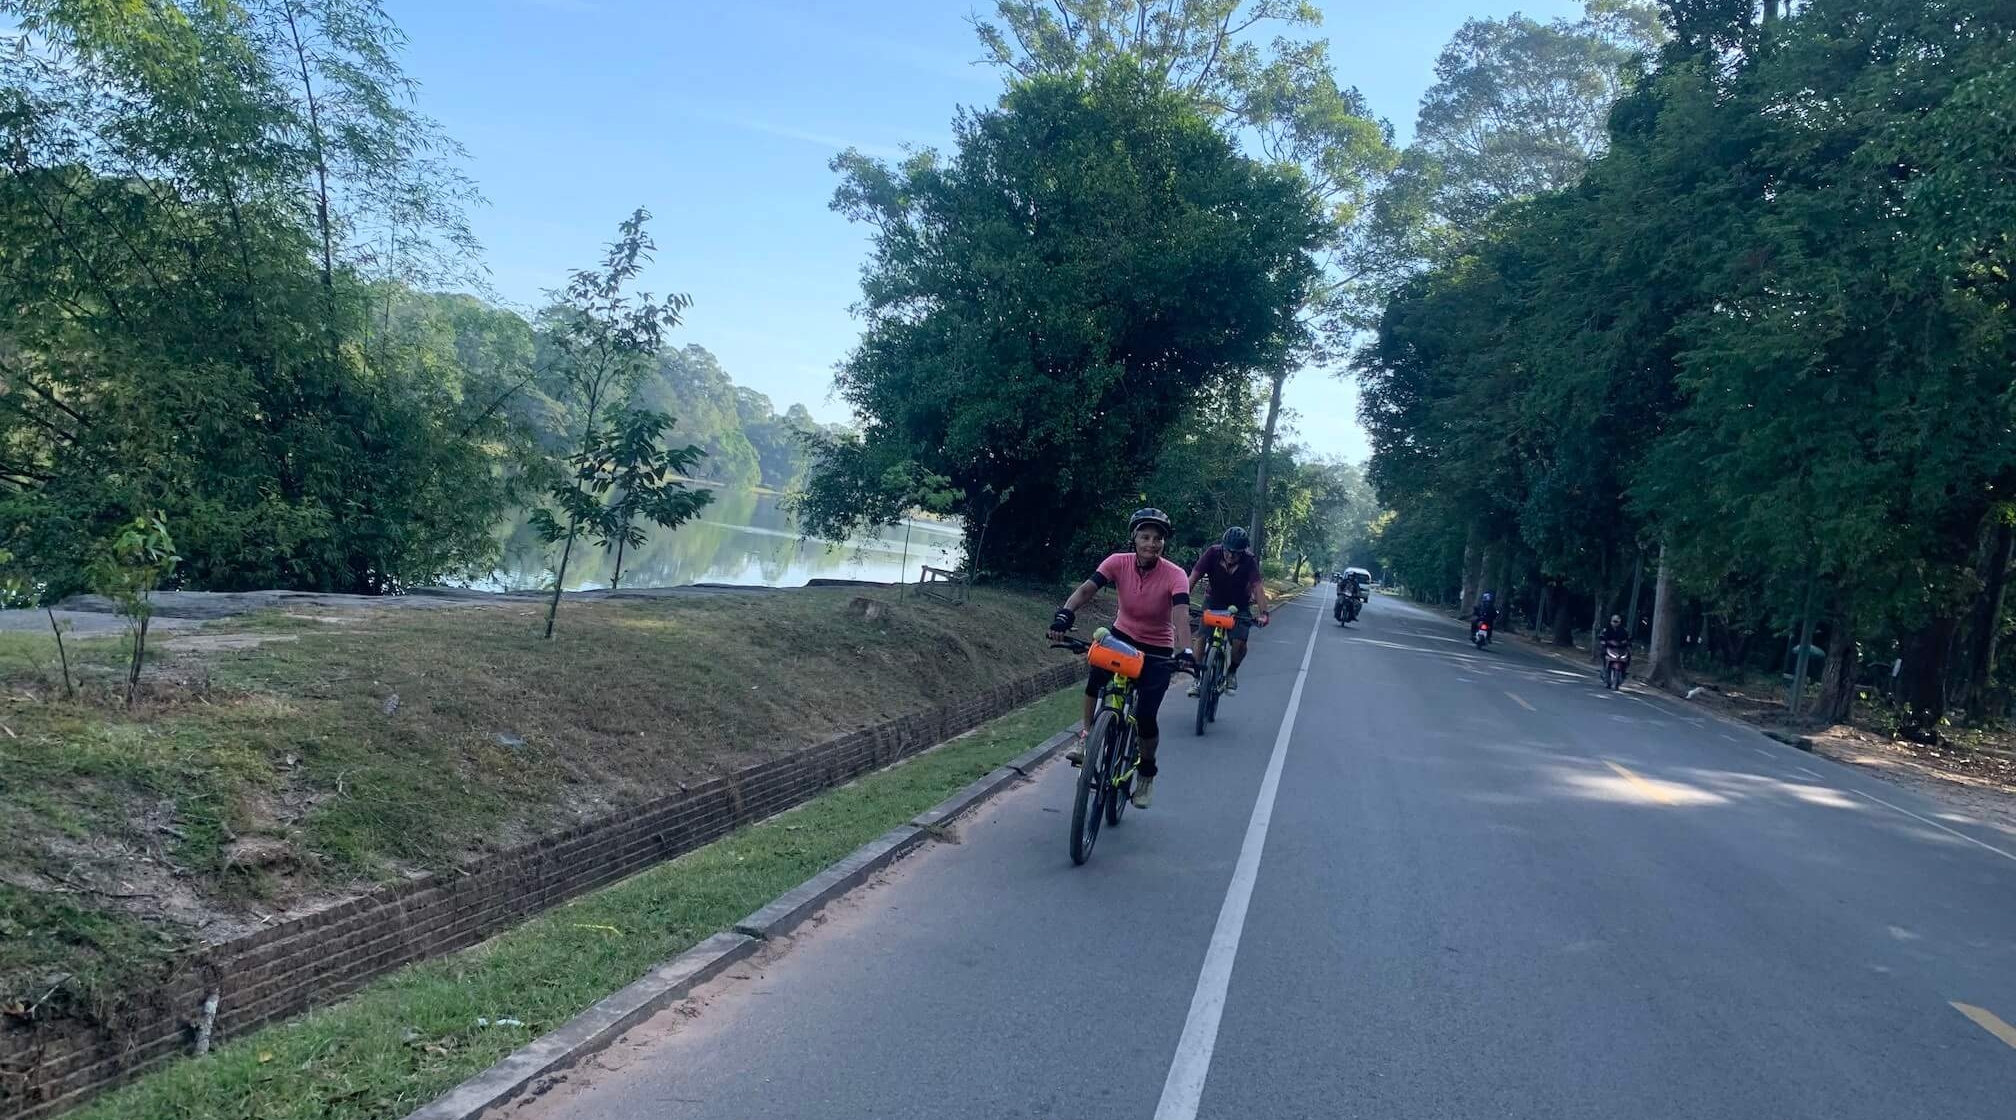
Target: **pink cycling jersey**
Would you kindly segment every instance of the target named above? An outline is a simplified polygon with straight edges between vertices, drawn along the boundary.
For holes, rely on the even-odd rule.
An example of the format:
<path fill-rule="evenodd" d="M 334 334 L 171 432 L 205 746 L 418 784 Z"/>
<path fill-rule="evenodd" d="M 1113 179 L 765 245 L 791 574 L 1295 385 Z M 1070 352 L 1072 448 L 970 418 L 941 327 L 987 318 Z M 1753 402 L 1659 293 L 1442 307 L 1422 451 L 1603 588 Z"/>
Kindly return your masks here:
<path fill-rule="evenodd" d="M 1115 627 L 1134 641 L 1148 646 L 1172 648 L 1176 642 L 1171 609 L 1188 600 L 1189 578 L 1182 568 L 1164 557 L 1144 572 L 1139 566 L 1135 552 L 1120 552 L 1110 556 L 1097 567 L 1098 582 L 1115 588 L 1119 600 Z"/>

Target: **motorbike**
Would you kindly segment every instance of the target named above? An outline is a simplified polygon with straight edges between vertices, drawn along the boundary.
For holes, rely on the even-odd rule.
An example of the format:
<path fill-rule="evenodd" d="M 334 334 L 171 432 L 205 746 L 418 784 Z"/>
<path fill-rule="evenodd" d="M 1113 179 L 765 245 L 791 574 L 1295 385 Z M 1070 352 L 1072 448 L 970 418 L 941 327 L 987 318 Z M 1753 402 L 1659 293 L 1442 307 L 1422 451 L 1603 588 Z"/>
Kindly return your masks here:
<path fill-rule="evenodd" d="M 1346 625 L 1357 620 L 1362 607 L 1360 600 L 1346 589 L 1340 588 L 1333 610 L 1333 615 L 1340 624 Z"/>
<path fill-rule="evenodd" d="M 1630 664 L 1631 652 L 1628 646 L 1618 645 L 1606 645 L 1604 649 L 1604 681 L 1606 688 L 1613 690 L 1619 689 L 1626 678 Z"/>
<path fill-rule="evenodd" d="M 1489 645 L 1491 638 L 1491 623 L 1480 620 L 1474 623 L 1471 637 L 1474 647 L 1481 650 Z"/>

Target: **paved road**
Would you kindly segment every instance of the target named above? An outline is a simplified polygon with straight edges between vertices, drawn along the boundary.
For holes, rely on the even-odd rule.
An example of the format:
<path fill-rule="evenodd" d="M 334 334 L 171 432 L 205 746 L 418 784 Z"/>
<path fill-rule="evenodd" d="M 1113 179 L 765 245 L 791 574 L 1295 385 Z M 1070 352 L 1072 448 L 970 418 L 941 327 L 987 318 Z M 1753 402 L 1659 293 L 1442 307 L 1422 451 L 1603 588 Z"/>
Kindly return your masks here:
<path fill-rule="evenodd" d="M 2016 921 L 2016 839 L 1954 818 L 1906 791 L 1644 694 L 1606 694 L 1592 675 L 1505 645 L 1474 655 L 1458 623 L 1380 598 L 1354 627 L 1338 628 L 1314 594 L 1283 610 L 1255 646 L 1238 693 L 1208 736 L 1170 735 L 1156 806 L 1102 835 L 1091 863 L 1073 869 L 1065 851 L 1072 771 L 1058 764 L 847 903 L 783 955 L 742 973 L 692 1018 L 672 1012 L 538 1103 L 499 1115 L 590 1120 L 802 1118 L 1285 1118 L 1948 1117 L 2016 1115 Z"/>

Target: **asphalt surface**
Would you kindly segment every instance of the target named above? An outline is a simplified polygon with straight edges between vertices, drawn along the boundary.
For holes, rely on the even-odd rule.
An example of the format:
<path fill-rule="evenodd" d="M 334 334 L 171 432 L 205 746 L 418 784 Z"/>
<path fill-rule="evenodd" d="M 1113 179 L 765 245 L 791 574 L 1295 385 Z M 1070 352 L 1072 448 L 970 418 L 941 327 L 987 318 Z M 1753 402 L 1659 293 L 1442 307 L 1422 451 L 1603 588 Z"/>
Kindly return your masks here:
<path fill-rule="evenodd" d="M 2016 933 L 2016 838 L 1958 818 L 1912 793 L 1642 692 L 1606 693 L 1595 675 L 1507 645 L 1471 652 L 1460 624 L 1382 597 L 1348 630 L 1330 621 L 1321 591 L 1277 612 L 1207 736 L 1193 739 L 1181 690 L 1171 692 L 1156 805 L 1102 834 L 1090 863 L 1074 869 L 1066 851 L 1073 770 L 1058 763 L 961 826 L 957 843 L 934 844 L 700 1006 L 671 1012 L 537 1102 L 497 1114 L 589 1120 L 797 1118 L 1672 1117 L 1877 1117 L 2016 1116 Z"/>

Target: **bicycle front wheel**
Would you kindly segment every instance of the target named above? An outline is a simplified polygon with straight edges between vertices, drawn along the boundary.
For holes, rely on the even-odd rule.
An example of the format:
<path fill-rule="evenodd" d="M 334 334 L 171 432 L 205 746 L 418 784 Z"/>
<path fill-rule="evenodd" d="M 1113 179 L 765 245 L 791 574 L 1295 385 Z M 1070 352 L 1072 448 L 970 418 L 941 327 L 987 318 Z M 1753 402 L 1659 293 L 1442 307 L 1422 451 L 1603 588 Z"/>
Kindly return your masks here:
<path fill-rule="evenodd" d="M 1108 767 L 1107 791 L 1103 802 L 1105 822 L 1109 827 L 1118 825 L 1131 799 L 1138 761 L 1136 757 L 1135 730 L 1130 722 L 1122 720 L 1118 726 Z"/>
<path fill-rule="evenodd" d="M 1195 734 L 1201 737 L 1204 733 L 1207 722 L 1212 719 L 1217 683 L 1216 665 L 1217 661 L 1215 653 L 1207 652 L 1205 664 L 1197 678 L 1198 687 L 1195 720 Z"/>
<path fill-rule="evenodd" d="M 1214 660 L 1212 670 L 1213 686 L 1210 691 L 1210 702 L 1206 718 L 1215 723 L 1218 708 L 1230 671 L 1228 654 L 1221 650 Z"/>
<path fill-rule="evenodd" d="M 1114 712 L 1105 709 L 1097 714 L 1085 742 L 1085 759 L 1079 771 L 1072 816 L 1069 851 L 1073 865 L 1081 865 L 1088 860 L 1096 840 L 1105 806 L 1105 799 L 1111 796 L 1111 760 L 1116 753 L 1109 741 L 1117 734 Z"/>

